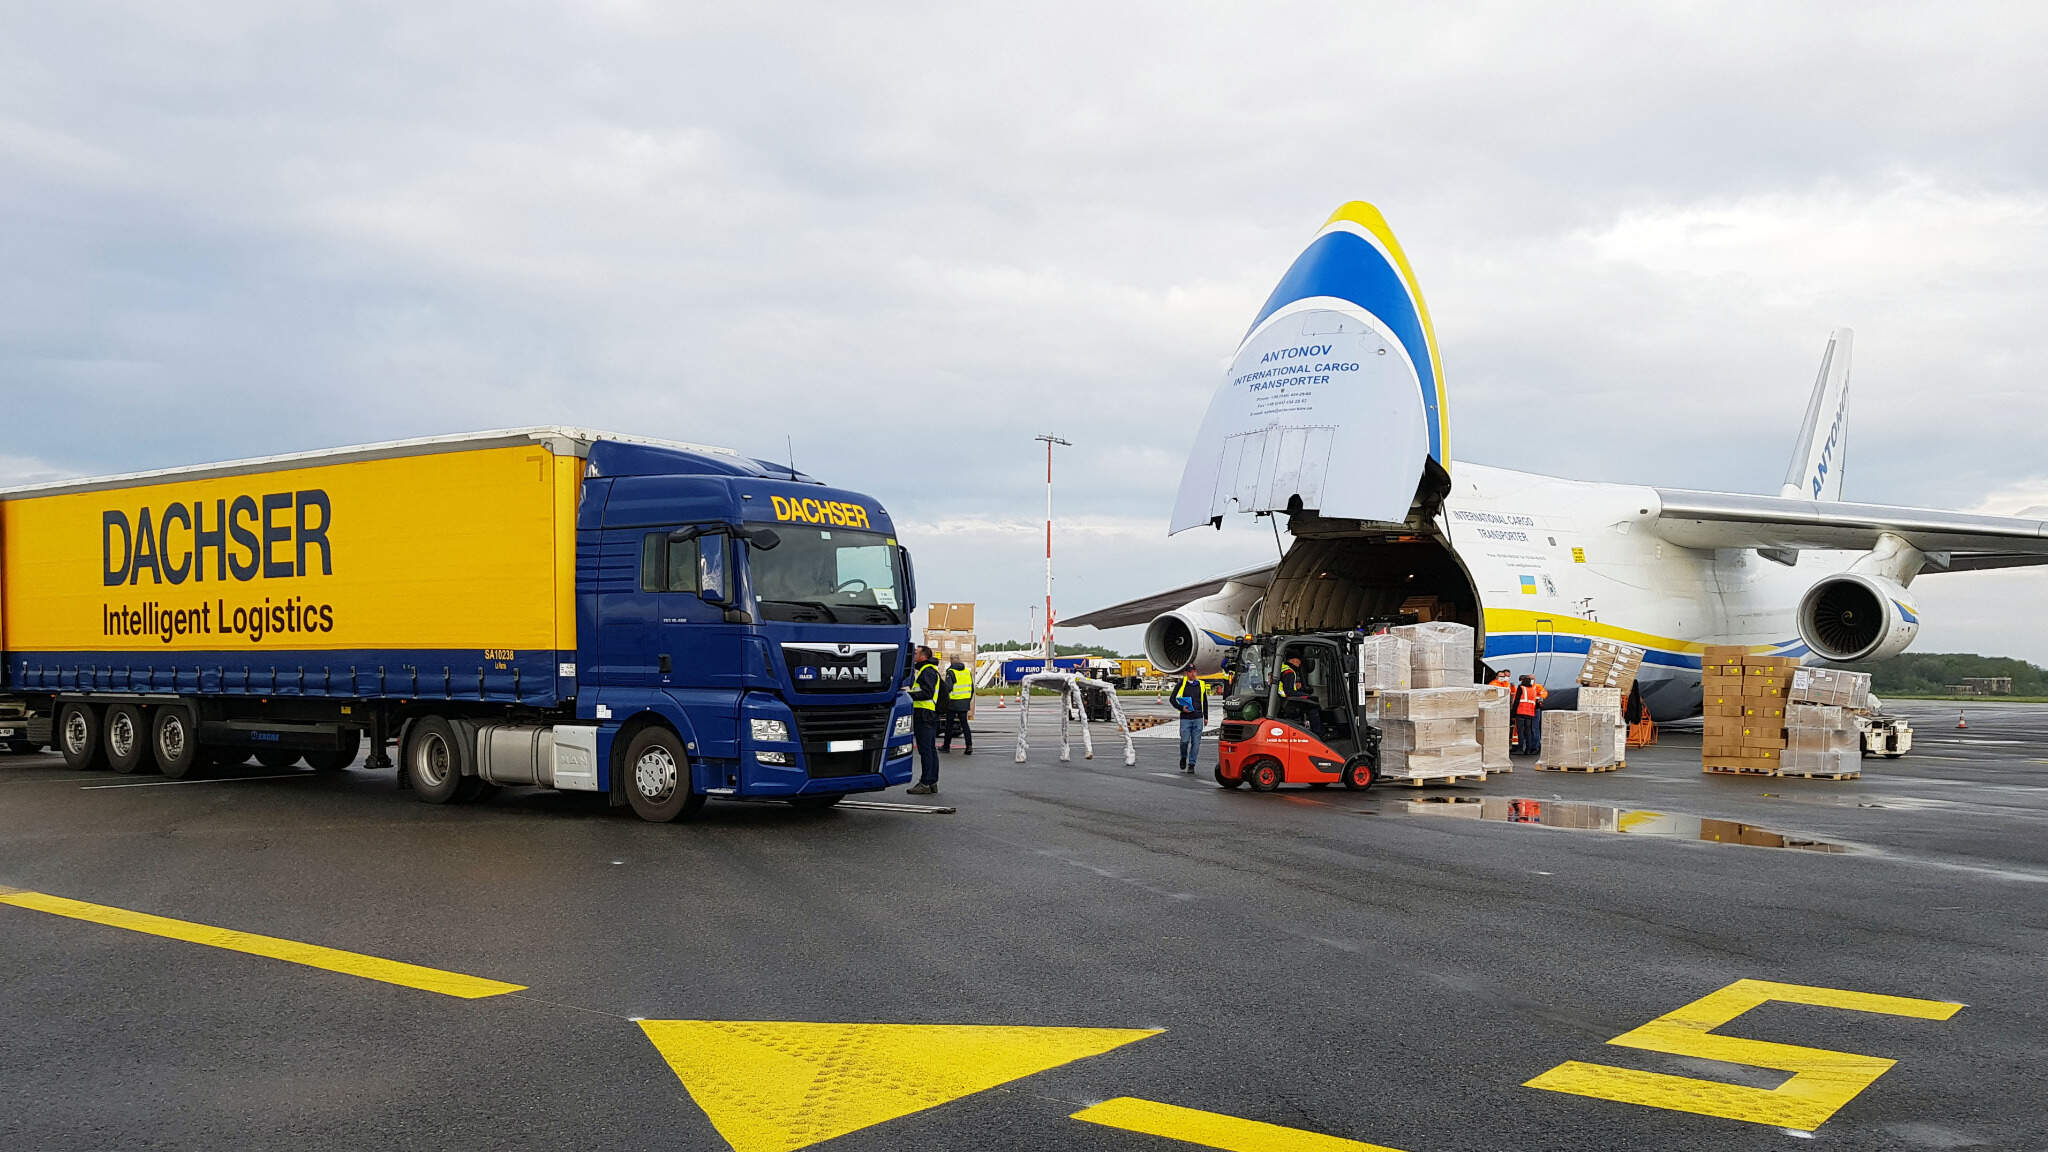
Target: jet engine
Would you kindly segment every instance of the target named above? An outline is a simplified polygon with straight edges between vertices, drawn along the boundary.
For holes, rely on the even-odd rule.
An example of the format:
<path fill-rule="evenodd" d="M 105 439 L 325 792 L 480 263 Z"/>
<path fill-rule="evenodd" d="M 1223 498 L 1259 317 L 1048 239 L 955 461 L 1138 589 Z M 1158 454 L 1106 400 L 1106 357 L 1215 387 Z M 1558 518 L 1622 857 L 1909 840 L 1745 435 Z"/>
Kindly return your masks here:
<path fill-rule="evenodd" d="M 1221 671 L 1226 657 L 1237 648 L 1237 638 L 1255 632 L 1264 589 L 1232 582 L 1218 592 L 1153 618 L 1145 633 L 1145 651 L 1151 665 L 1161 673 L 1207 675 Z"/>
<path fill-rule="evenodd" d="M 1919 622 L 1906 587 L 1883 576 L 1851 572 L 1818 581 L 1801 599 L 1796 619 L 1801 638 L 1817 656 L 1836 663 L 1889 658 L 1905 650 L 1917 636 Z"/>

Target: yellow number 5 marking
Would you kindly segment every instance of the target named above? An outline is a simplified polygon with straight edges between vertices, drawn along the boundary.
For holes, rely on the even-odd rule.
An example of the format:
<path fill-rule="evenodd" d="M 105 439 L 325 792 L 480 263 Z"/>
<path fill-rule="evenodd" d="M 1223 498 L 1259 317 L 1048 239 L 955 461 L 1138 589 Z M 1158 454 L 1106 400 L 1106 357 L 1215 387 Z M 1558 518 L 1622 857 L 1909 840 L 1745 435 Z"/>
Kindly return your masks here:
<path fill-rule="evenodd" d="M 1963 1004 L 1744 979 L 1606 1042 L 1612 1045 L 1792 1072 L 1792 1076 L 1773 1090 L 1575 1061 L 1566 1062 L 1527 1082 L 1525 1086 L 1647 1106 L 1809 1131 L 1817 1128 L 1897 1062 L 1888 1059 L 1719 1035 L 1712 1030 L 1763 1004 L 1775 1001 L 1934 1020 L 1948 1020 Z"/>

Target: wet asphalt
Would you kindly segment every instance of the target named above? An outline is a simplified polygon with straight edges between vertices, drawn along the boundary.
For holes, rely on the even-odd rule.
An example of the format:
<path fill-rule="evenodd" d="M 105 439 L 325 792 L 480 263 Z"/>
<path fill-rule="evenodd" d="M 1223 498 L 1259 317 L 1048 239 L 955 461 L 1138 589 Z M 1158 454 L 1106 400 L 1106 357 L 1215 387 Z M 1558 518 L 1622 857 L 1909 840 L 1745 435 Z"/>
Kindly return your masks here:
<path fill-rule="evenodd" d="M 593 798 L 509 790 L 478 806 L 435 808 L 396 790 L 389 773 L 275 774 L 253 766 L 202 784 L 69 772 L 55 756 L 0 757 L 0 884 L 516 982 L 527 992 L 469 1001 L 0 905 L 0 1148 L 719 1148 L 728 1147 L 637 1027 L 636 1018 L 1148 1027 L 1161 1035 L 839 1138 L 830 1149 L 1164 1149 L 1192 1146 L 1083 1124 L 1068 1115 L 1110 1097 L 1137 1097 L 1407 1150 L 1786 1148 L 1806 1138 L 1772 1126 L 1528 1088 L 1524 1082 L 1570 1059 L 1768 1088 L 1785 1073 L 1610 1046 L 1604 1041 L 1743 978 L 1966 1003 L 1946 1022 L 1771 1003 L 1724 1027 L 1726 1033 L 1897 1061 L 1814 1133 L 1839 1149 L 2048 1148 L 2048 706 L 1971 705 L 1961 732 L 1952 705 L 1909 705 L 1920 746 L 1845 782 L 1702 776 L 1696 737 L 1674 730 L 1616 774 L 1515 773 L 1455 789 L 1228 791 L 1172 772 L 1173 741 L 1140 739 L 1133 767 L 1109 740 L 1063 764 L 1045 732 L 1018 765 L 1002 711 L 983 709 L 979 754 L 944 761 L 941 815 L 715 803 L 693 824 L 647 826 Z M 1845 846 L 1840 854 L 1520 825 L 1410 810 L 1417 796 L 1528 798 L 1727 820 Z"/>

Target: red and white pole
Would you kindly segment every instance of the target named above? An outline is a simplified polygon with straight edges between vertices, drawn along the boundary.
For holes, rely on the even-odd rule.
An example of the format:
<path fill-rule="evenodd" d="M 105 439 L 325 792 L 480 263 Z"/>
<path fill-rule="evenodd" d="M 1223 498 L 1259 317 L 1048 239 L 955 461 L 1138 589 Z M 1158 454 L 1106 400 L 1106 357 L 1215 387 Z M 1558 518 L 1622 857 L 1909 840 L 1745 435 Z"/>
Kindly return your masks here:
<path fill-rule="evenodd" d="M 1036 439 L 1046 444 L 1047 463 L 1046 472 L 1045 579 L 1045 604 L 1043 644 L 1042 652 L 1046 671 L 1052 671 L 1055 655 L 1054 628 L 1056 619 L 1053 606 L 1053 574 L 1052 551 L 1053 511 L 1053 449 L 1055 445 L 1071 446 L 1069 441 L 1050 435 L 1039 435 Z"/>

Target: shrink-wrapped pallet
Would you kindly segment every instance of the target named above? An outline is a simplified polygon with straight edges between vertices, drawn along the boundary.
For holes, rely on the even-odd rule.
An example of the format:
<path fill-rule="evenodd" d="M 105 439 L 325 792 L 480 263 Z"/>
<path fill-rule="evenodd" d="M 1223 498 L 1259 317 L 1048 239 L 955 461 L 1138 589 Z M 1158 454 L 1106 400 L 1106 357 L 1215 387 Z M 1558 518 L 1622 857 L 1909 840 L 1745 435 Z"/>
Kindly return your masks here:
<path fill-rule="evenodd" d="M 1418 689 L 1471 685 L 1474 679 L 1475 632 L 1468 626 L 1446 620 L 1395 627 L 1389 632 L 1407 640 L 1411 646 L 1411 687 Z"/>
<path fill-rule="evenodd" d="M 1851 728 L 1854 724 L 1847 709 L 1837 705 L 1793 702 L 1787 706 L 1784 717 L 1787 728 L 1831 729 Z"/>
<path fill-rule="evenodd" d="M 1383 746 L 1380 759 L 1380 775 L 1392 779 L 1426 779 L 1450 776 L 1476 775 L 1484 771 L 1480 747 L 1475 741 L 1467 740 L 1430 749 L 1391 749 Z"/>
<path fill-rule="evenodd" d="M 1507 691 L 1496 686 L 1490 686 L 1483 692 L 1478 711 L 1477 725 L 1483 765 L 1489 772 L 1511 769 L 1511 705 Z"/>
<path fill-rule="evenodd" d="M 1646 653 L 1644 649 L 1604 639 L 1590 640 L 1587 655 L 1582 665 L 1579 683 L 1583 686 L 1616 688 L 1625 696 L 1635 682 Z"/>
<path fill-rule="evenodd" d="M 1411 721 L 1459 718 L 1476 718 L 1482 690 L 1479 686 L 1419 688 L 1381 693 L 1381 716 L 1388 721 Z"/>
<path fill-rule="evenodd" d="M 1842 753 L 1860 752 L 1861 735 L 1856 728 L 1825 728 L 1798 726 L 1789 726 L 1787 730 L 1787 751 L 1807 752 Z"/>
<path fill-rule="evenodd" d="M 1624 692 L 1617 688 L 1587 686 L 1579 688 L 1577 711 L 1605 714 L 1613 717 L 1619 723 L 1622 713 Z"/>
<path fill-rule="evenodd" d="M 1360 698 L 1363 702 L 1371 693 L 1408 690 L 1411 686 L 1412 645 L 1405 637 L 1387 634 L 1364 638 L 1359 644 L 1359 681 Z"/>
<path fill-rule="evenodd" d="M 1605 714 L 1575 711 L 1548 710 L 1541 713 L 1542 731 L 1538 763 L 1541 768 L 1606 768 L 1616 764 L 1613 719 Z"/>
<path fill-rule="evenodd" d="M 1780 772 L 1784 775 L 1806 775 L 1825 776 L 1860 775 L 1861 757 L 1859 752 L 1851 750 L 1804 750 L 1795 748 L 1785 751 Z"/>
<path fill-rule="evenodd" d="M 1382 749 L 1407 750 L 1428 749 L 1477 740 L 1476 718 L 1441 718 L 1415 721 L 1386 721 L 1381 725 Z"/>
<path fill-rule="evenodd" d="M 1794 702 L 1838 706 L 1854 711 L 1868 708 L 1870 677 L 1867 673 L 1815 667 L 1799 669 L 1792 673 L 1787 697 Z"/>

